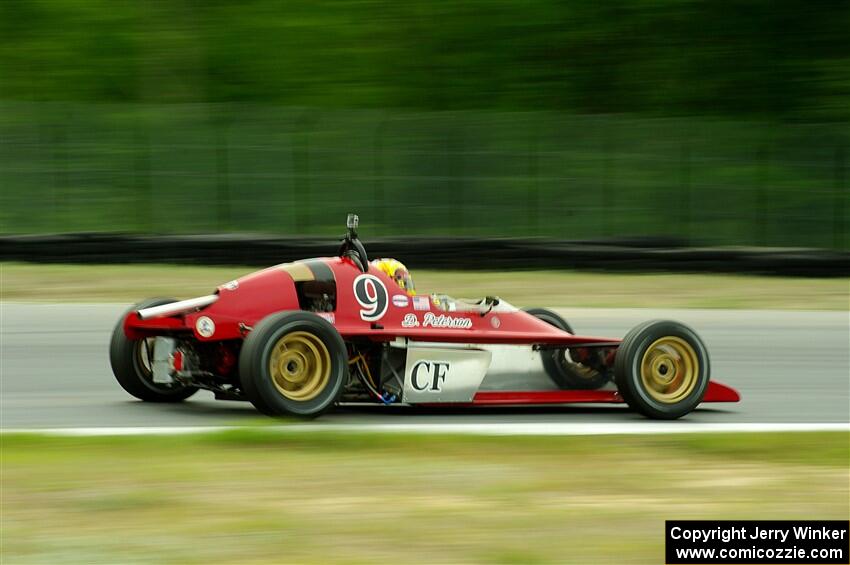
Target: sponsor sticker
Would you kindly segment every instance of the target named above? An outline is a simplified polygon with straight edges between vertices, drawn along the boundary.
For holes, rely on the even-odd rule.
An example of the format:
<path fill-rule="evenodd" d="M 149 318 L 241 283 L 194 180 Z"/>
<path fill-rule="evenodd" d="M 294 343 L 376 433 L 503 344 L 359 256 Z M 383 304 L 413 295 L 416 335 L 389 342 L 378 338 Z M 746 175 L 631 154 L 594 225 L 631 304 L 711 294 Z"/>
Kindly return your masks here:
<path fill-rule="evenodd" d="M 427 296 L 414 296 L 412 299 L 414 309 L 418 311 L 430 311 L 430 298 Z"/>
<path fill-rule="evenodd" d="M 335 323 L 335 317 L 334 313 L 330 312 L 316 312 L 316 313 L 319 317 L 323 318 L 332 324 Z"/>
<path fill-rule="evenodd" d="M 497 329 L 500 327 L 501 323 L 500 319 L 496 316 L 492 316 L 491 320 L 490 321 L 491 326 L 495 329 Z"/>
<path fill-rule="evenodd" d="M 200 336 L 207 338 L 211 337 L 215 331 L 215 325 L 211 318 L 204 316 L 200 316 L 196 321 L 196 330 Z"/>
<path fill-rule="evenodd" d="M 407 295 L 396 294 L 398 295 L 393 295 L 392 300 L 393 305 L 400 308 L 404 308 L 408 307 L 409 303 L 409 299 Z"/>

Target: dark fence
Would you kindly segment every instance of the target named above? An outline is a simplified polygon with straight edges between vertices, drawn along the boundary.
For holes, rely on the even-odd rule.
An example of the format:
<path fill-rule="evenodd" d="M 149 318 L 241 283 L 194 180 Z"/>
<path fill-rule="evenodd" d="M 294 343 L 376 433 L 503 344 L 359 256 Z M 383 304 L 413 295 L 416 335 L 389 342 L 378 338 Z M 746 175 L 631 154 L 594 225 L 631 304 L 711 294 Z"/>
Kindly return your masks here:
<path fill-rule="evenodd" d="M 456 236 L 473 238 L 540 237 L 562 240 L 645 236 L 681 239 L 693 246 L 744 246 L 850 249 L 849 125 L 781 123 L 688 117 L 667 119 L 620 115 L 584 116 L 550 112 L 429 112 L 338 111 L 243 105 L 96 105 L 0 102 L 0 233 L 264 233 L 302 237 L 333 237 L 348 211 L 357 211 L 367 232 L 374 237 Z"/>
<path fill-rule="evenodd" d="M 816 277 L 850 277 L 850 253 L 807 249 L 720 248 L 693 248 L 673 239 L 653 238 L 589 241 L 565 241 L 533 239 L 410 238 L 406 239 L 368 239 L 365 243 L 370 257 L 398 257 L 411 268 L 484 269 L 577 269 L 607 271 L 723 272 Z M 339 240 L 244 236 L 162 236 L 74 234 L 69 235 L 19 236 L 0 236 L 0 261 L 19 261 L 65 263 L 162 263 L 265 266 L 309 257 L 335 255 Z"/>

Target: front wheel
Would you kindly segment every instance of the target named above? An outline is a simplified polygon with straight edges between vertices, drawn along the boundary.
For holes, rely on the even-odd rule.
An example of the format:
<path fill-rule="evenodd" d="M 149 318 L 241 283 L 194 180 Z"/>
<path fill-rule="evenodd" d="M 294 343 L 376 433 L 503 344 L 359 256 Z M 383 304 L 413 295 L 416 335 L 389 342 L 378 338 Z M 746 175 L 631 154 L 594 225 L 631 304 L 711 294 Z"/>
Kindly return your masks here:
<path fill-rule="evenodd" d="M 175 382 L 168 384 L 154 383 L 152 373 L 152 363 L 155 338 L 151 337 L 135 340 L 128 339 L 124 331 L 124 320 L 129 313 L 145 308 L 171 303 L 174 299 L 160 299 L 148 299 L 136 305 L 122 315 L 114 329 L 110 344 L 110 361 L 114 376 L 123 389 L 136 398 L 149 402 L 180 402 L 196 393 L 196 388 Z"/>
<path fill-rule="evenodd" d="M 626 335 L 617 351 L 614 366 L 616 384 L 621 395 L 631 408 L 650 418 L 661 419 L 676 419 L 692 411 L 702 400 L 709 383 L 710 375 L 709 359 L 707 349 L 699 337 L 690 327 L 675 321 L 650 321 L 637 326 Z"/>
<path fill-rule="evenodd" d="M 239 370 L 243 391 L 258 410 L 270 416 L 291 415 L 302 417 L 316 417 L 329 408 L 337 401 L 348 378 L 347 353 L 343 340 L 334 327 L 324 319 L 309 312 L 294 311 L 273 314 L 260 321 L 247 337 L 240 353 Z"/>

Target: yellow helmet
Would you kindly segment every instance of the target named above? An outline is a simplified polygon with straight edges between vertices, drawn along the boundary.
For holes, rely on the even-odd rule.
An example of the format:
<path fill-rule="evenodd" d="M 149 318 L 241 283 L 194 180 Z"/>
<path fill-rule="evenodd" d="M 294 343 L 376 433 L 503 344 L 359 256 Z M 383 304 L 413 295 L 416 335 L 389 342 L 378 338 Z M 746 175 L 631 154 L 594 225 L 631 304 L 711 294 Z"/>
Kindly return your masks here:
<path fill-rule="evenodd" d="M 411 275 L 403 263 L 397 260 L 389 258 L 380 258 L 370 262 L 374 267 L 380 270 L 396 282 L 398 286 L 410 295 L 416 295 L 415 288 Z"/>

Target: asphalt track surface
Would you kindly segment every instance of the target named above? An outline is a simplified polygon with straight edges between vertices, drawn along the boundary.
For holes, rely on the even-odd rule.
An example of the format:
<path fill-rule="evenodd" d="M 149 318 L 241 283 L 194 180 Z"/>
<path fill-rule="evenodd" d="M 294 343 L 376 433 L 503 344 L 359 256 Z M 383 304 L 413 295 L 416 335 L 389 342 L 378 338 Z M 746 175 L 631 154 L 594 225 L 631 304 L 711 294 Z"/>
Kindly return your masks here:
<path fill-rule="evenodd" d="M 737 388 L 743 397 L 739 404 L 708 404 L 685 418 L 689 422 L 719 424 L 754 423 L 850 423 L 850 312 L 802 312 L 726 310 L 619 310 L 557 308 L 580 333 L 620 336 L 640 321 L 657 318 L 677 319 L 693 326 L 703 337 L 711 354 L 713 378 Z M 210 393 L 201 391 L 185 403 L 174 405 L 147 404 L 131 399 L 113 379 L 108 360 L 108 342 L 114 324 L 126 304 L 45 304 L 1 303 L 0 308 L 0 425 L 3 429 L 44 428 L 194 427 L 245 425 L 263 420 L 249 403 L 214 401 Z M 402 425 L 530 425 L 545 431 L 547 427 L 567 423 L 616 425 L 645 420 L 621 406 L 574 405 L 538 408 L 421 409 L 398 406 L 343 407 L 324 416 L 311 425 L 339 427 L 394 423 Z M 513 348 L 497 350 L 484 386 L 489 389 L 514 390 L 552 388 L 531 351 Z"/>

